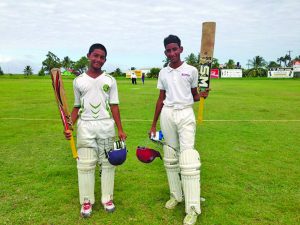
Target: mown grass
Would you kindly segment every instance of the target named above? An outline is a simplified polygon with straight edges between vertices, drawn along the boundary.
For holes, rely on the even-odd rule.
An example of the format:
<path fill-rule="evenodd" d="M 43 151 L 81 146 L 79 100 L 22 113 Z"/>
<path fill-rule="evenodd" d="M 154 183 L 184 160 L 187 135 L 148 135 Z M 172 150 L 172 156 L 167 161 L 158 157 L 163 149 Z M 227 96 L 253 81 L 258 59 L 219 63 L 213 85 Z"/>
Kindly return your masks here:
<path fill-rule="evenodd" d="M 62 128 L 49 78 L 34 79 L 28 78 L 12 79 L 8 77 L 0 77 L 0 179 L 0 224 L 152 224 L 181 224 L 184 216 L 184 204 L 173 210 L 164 209 L 164 204 L 169 195 L 166 177 L 162 161 L 157 159 L 151 164 L 142 164 L 135 158 L 135 150 L 138 145 L 148 145 L 147 132 L 150 128 L 157 96 L 156 80 L 146 80 L 145 85 L 131 85 L 130 80 L 119 79 L 118 84 L 120 99 L 120 106 L 124 129 L 128 135 L 127 143 L 128 157 L 125 164 L 117 168 L 115 184 L 115 201 L 117 209 L 113 214 L 106 214 L 100 204 L 100 189 L 98 175 L 96 185 L 96 196 L 98 200 L 95 205 L 93 216 L 87 220 L 80 218 L 79 211 L 76 161 L 71 157 L 71 151 L 62 134 Z M 206 200 L 202 205 L 202 213 L 197 224 L 300 224 L 300 198 L 300 155 L 299 151 L 300 143 L 299 135 L 300 131 L 300 79 L 277 80 L 261 79 L 221 79 L 211 81 L 212 92 L 205 102 L 204 123 L 197 126 L 196 147 L 201 155 L 201 175 L 202 195 Z M 64 79 L 70 107 L 73 101 L 72 79 Z M 197 113 L 198 102 L 194 107 Z"/>

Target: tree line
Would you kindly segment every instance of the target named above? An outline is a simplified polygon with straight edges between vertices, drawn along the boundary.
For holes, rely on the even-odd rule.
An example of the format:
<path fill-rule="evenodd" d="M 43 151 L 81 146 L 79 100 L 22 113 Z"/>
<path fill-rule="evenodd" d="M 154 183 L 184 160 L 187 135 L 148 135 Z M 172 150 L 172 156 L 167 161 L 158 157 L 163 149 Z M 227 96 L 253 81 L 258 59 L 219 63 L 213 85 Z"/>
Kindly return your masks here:
<path fill-rule="evenodd" d="M 247 68 L 242 68 L 238 61 L 237 64 L 233 59 L 229 59 L 226 63 L 220 64 L 218 58 L 213 58 L 212 63 L 212 68 L 225 69 L 243 69 L 243 76 L 248 77 L 267 77 L 267 70 L 279 68 L 283 66 L 286 67 L 292 66 L 292 62 L 295 60 L 300 60 L 300 55 L 292 59 L 290 55 L 286 54 L 287 55 L 279 57 L 276 61 L 271 61 L 267 62 L 264 58 L 260 56 L 256 56 L 251 59 L 249 59 L 247 65 L 246 63 Z M 42 66 L 38 73 L 39 76 L 43 76 L 50 73 L 51 68 L 63 68 L 68 71 L 76 75 L 82 74 L 88 67 L 88 58 L 84 56 L 77 61 L 72 61 L 69 56 L 65 56 L 62 60 L 53 53 L 49 51 L 46 56 L 46 60 L 42 61 Z M 196 54 L 192 53 L 185 58 L 185 60 L 187 63 L 198 68 L 199 66 L 199 60 L 200 52 L 196 57 Z M 147 77 L 152 78 L 157 78 L 160 68 L 151 68 L 149 74 L 148 72 Z M 124 77 L 127 75 L 118 68 L 109 74 L 115 77 Z M 33 75 L 33 70 L 30 65 L 26 65 L 23 71 L 25 75 Z M 164 67 L 168 65 L 169 61 L 167 58 L 162 61 Z M 0 65 L 0 75 L 3 75 L 4 73 Z M 135 67 L 131 67 L 131 70 L 135 70 Z"/>
<path fill-rule="evenodd" d="M 229 59 L 227 62 L 222 65 L 219 63 L 218 59 L 214 58 L 213 57 L 212 64 L 212 68 L 223 69 L 242 69 L 243 71 L 243 76 L 248 77 L 266 77 L 267 75 L 268 70 L 274 70 L 281 67 L 292 67 L 292 62 L 296 60 L 300 60 L 300 55 L 295 57 L 293 60 L 290 55 L 286 54 L 287 55 L 279 57 L 276 61 L 271 61 L 267 62 L 262 56 L 256 56 L 252 58 L 254 59 L 249 59 L 246 65 L 248 67 L 246 68 L 242 68 L 238 61 L 237 64 L 233 59 Z M 185 60 L 188 64 L 192 65 L 198 68 L 199 64 L 199 53 L 197 57 L 194 53 L 192 53 L 186 57 Z M 167 60 L 164 61 L 167 63 Z"/>

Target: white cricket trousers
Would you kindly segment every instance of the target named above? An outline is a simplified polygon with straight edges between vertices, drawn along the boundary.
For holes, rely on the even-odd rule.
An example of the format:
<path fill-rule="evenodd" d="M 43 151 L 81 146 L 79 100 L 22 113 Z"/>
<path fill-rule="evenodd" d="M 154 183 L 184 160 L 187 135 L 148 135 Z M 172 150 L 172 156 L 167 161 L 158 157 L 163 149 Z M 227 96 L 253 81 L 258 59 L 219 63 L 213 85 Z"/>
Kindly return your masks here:
<path fill-rule="evenodd" d="M 106 120 L 88 121 L 79 120 L 77 124 L 78 125 L 77 132 L 77 141 L 78 155 L 79 159 L 77 160 L 78 178 L 79 194 L 80 204 L 83 204 L 84 199 L 89 199 L 93 205 L 95 201 L 94 191 L 95 181 L 95 168 L 98 161 L 101 178 L 101 202 L 105 203 L 113 199 L 114 181 L 115 170 L 115 166 L 111 165 L 107 159 L 105 153 L 112 149 L 115 135 L 114 125 L 114 121 L 110 119 L 104 119 Z"/>
<path fill-rule="evenodd" d="M 166 170 L 170 191 L 170 195 L 180 202 L 182 201 L 182 193 L 184 196 L 186 214 L 189 213 L 194 210 L 197 214 L 201 214 L 200 203 L 200 155 L 194 148 L 196 128 L 196 122 L 194 112 L 192 107 L 188 107 L 183 109 L 175 109 L 172 107 L 163 106 L 160 119 L 160 125 L 167 145 L 164 148 L 164 165 Z"/>
<path fill-rule="evenodd" d="M 163 106 L 160 117 L 160 124 L 166 143 L 172 147 L 179 150 L 181 152 L 187 149 L 194 149 L 195 138 L 196 128 L 196 122 L 194 112 L 192 107 L 188 107 L 183 109 L 175 109 L 172 107 Z"/>

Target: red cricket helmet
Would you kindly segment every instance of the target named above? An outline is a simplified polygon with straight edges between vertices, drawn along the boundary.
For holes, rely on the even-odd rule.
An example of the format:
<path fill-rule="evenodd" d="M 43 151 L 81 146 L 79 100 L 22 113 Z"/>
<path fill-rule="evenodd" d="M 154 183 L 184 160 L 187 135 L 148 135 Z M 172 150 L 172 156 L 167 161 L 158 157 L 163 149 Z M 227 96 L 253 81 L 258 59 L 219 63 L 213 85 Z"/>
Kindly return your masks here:
<path fill-rule="evenodd" d="M 146 147 L 140 146 L 138 146 L 136 151 L 136 155 L 139 160 L 144 163 L 151 163 L 156 157 L 160 157 L 158 158 L 162 159 L 160 152 L 157 151 Z"/>

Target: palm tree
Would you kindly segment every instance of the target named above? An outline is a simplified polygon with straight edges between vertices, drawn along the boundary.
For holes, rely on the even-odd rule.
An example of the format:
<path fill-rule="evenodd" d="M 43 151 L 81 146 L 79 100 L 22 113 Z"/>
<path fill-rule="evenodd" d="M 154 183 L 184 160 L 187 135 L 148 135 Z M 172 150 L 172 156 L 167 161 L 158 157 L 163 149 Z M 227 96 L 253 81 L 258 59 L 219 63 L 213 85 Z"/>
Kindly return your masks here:
<path fill-rule="evenodd" d="M 265 67 L 267 63 L 266 62 L 263 58 L 264 57 L 259 56 L 255 56 L 252 61 L 250 61 L 251 64 L 253 68 L 249 70 L 248 76 L 253 77 L 262 77 L 267 76 L 267 72 L 264 67 Z"/>
<path fill-rule="evenodd" d="M 70 69 L 74 63 L 67 55 L 66 58 L 65 56 L 61 63 L 63 68 L 66 70 Z"/>
<path fill-rule="evenodd" d="M 266 62 L 263 58 L 264 57 L 259 56 L 255 56 L 252 61 L 252 63 L 251 61 L 252 65 L 255 69 L 260 68 L 261 68 L 265 67 L 267 63 Z"/>
<path fill-rule="evenodd" d="M 285 60 L 285 66 L 290 66 L 291 62 L 291 58 L 290 55 L 286 54 L 284 58 Z"/>
<path fill-rule="evenodd" d="M 281 63 L 284 62 L 284 57 L 281 57 L 277 59 L 277 62 L 279 62 L 281 68 Z"/>
<path fill-rule="evenodd" d="M 24 69 L 24 75 L 28 75 L 26 76 L 31 75 L 33 74 L 33 73 L 32 69 L 28 64 Z"/>
<path fill-rule="evenodd" d="M 226 68 L 229 69 L 235 69 L 235 63 L 233 59 L 229 59 L 227 63 L 226 64 Z"/>
<path fill-rule="evenodd" d="M 274 61 L 270 61 L 268 65 L 267 66 L 268 69 L 272 69 L 280 67 L 280 65 Z"/>

